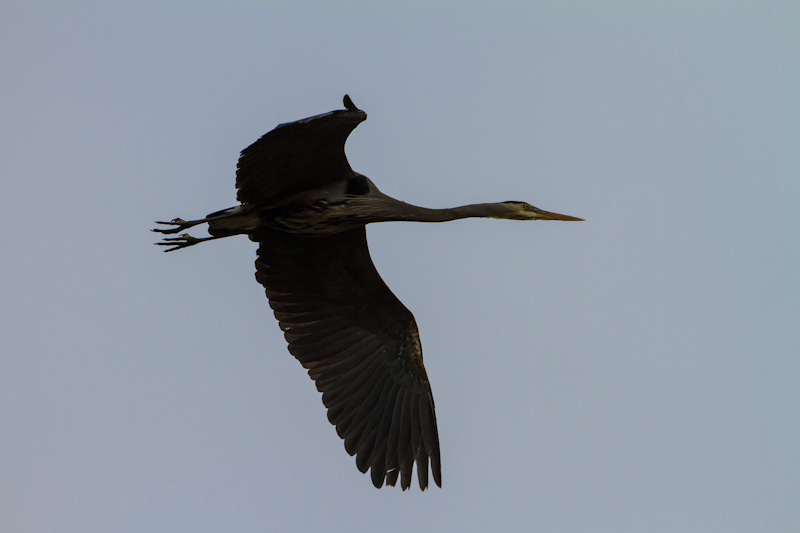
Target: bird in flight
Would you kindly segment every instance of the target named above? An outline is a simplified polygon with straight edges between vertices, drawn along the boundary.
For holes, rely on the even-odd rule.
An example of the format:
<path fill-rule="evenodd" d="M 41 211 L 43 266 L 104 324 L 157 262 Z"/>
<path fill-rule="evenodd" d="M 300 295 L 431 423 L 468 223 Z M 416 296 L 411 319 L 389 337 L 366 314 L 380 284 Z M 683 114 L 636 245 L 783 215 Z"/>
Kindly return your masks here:
<path fill-rule="evenodd" d="M 158 242 L 167 252 L 192 246 L 201 242 L 243 234 L 259 244 L 256 263 L 256 280 L 266 288 L 266 295 L 288 343 L 289 352 L 299 360 L 319 389 L 330 420 L 362 474 L 370 470 L 373 486 L 395 485 L 399 477 L 403 491 L 410 487 L 415 462 L 420 489 L 428 488 L 429 467 L 435 483 L 441 488 L 440 449 L 433 396 L 423 361 L 417 325 L 413 316 L 384 283 L 369 256 L 365 224 L 390 221 L 440 222 L 476 217 L 520 220 L 550 220 L 579 221 L 583 219 L 544 211 L 522 201 L 475 204 L 443 209 L 429 209 L 408 204 L 381 193 L 369 178 L 352 170 L 344 153 L 346 138 L 368 116 L 344 95 L 344 108 L 278 126 L 241 152 L 235 177 L 239 205 L 191 222 L 176 218 L 152 231 L 177 235 Z M 180 232 L 200 224 L 208 224 L 209 237 L 197 238 Z"/>

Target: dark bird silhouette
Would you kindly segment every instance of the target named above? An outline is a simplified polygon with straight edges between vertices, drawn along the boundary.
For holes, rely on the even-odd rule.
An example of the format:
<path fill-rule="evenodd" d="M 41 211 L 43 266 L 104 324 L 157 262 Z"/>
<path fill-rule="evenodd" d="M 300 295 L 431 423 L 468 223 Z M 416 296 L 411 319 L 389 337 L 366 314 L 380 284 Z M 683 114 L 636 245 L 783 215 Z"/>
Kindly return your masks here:
<path fill-rule="evenodd" d="M 428 209 L 404 203 L 381 193 L 369 178 L 352 170 L 345 155 L 344 146 L 350 132 L 368 117 L 346 94 L 343 109 L 280 125 L 241 152 L 236 177 L 239 206 L 215 212 L 200 220 L 156 222 L 167 227 L 153 230 L 169 235 L 206 222 L 210 237 L 196 238 L 186 234 L 156 242 L 171 251 L 215 239 L 244 233 L 259 244 L 255 278 L 262 284 L 292 354 L 304 365 L 320 392 L 330 420 L 362 473 L 371 470 L 372 483 L 379 488 L 385 483 L 394 486 L 399 476 L 403 490 L 409 488 L 415 462 L 420 489 L 428 487 L 429 463 L 434 482 L 441 487 L 440 452 L 433 397 L 423 361 L 418 329 L 412 313 L 400 302 L 381 279 L 368 253 L 365 224 L 389 221 L 439 222 L 474 217 L 526 220 L 583 220 L 578 218 L 544 211 L 524 202 L 483 203 L 446 209 Z"/>

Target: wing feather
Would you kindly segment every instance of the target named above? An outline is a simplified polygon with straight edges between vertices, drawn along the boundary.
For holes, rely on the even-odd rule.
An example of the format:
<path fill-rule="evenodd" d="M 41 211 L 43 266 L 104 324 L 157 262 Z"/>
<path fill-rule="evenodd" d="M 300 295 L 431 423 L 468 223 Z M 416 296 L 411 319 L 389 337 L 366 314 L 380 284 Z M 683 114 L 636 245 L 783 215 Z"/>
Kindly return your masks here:
<path fill-rule="evenodd" d="M 380 485 L 376 484 L 377 476 L 379 474 L 381 482 L 385 479 L 387 469 L 386 457 L 387 453 L 389 432 L 391 427 L 392 415 L 396 402 L 398 385 L 394 384 L 387 398 L 382 412 L 379 419 L 371 454 L 368 461 L 371 469 L 373 482 L 378 489 Z"/>
<path fill-rule="evenodd" d="M 360 442 L 362 437 L 369 426 L 370 416 L 371 412 L 380 401 L 380 396 L 383 390 L 384 381 L 391 382 L 391 376 L 376 376 L 362 402 L 357 407 L 352 410 L 352 418 L 349 422 L 344 420 L 339 436 L 345 440 L 345 446 L 349 454 L 352 455 L 359 449 L 355 445 Z"/>
<path fill-rule="evenodd" d="M 351 346 L 353 357 L 329 361 L 325 360 L 321 361 L 319 365 L 309 371 L 309 375 L 321 386 L 325 388 L 337 381 L 352 375 L 353 372 L 357 372 L 359 367 L 363 365 L 365 360 L 374 359 L 379 359 L 374 355 L 382 349 L 380 345 L 374 338 L 366 337 Z"/>
<path fill-rule="evenodd" d="M 387 376 L 377 400 L 370 410 L 367 423 L 365 427 L 362 431 L 362 436 L 354 447 L 357 450 L 356 461 L 357 466 L 362 473 L 366 473 L 370 466 L 370 461 L 376 440 L 377 430 L 383 411 L 385 405 L 394 386 L 391 376 Z"/>
<path fill-rule="evenodd" d="M 340 437 L 345 428 L 339 426 L 344 423 L 345 417 L 354 415 L 360 404 L 368 396 L 372 389 L 372 385 L 377 374 L 381 374 L 382 370 L 379 358 L 373 358 L 362 373 L 343 380 L 343 383 L 347 384 L 344 388 L 333 401 L 330 400 L 326 403 L 323 397 L 323 403 L 328 409 L 328 417 L 331 423 L 335 425 L 340 433 Z"/>

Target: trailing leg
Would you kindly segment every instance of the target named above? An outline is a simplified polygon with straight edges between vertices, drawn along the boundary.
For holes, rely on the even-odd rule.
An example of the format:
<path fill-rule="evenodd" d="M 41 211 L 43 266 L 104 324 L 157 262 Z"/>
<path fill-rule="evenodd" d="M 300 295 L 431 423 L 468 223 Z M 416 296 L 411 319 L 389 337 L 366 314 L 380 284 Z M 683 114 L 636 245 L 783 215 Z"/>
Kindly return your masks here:
<path fill-rule="evenodd" d="M 184 233 L 177 237 L 165 238 L 155 245 L 170 246 L 170 248 L 163 251 L 170 251 L 194 245 L 200 242 L 241 234 L 249 234 L 257 229 L 260 221 L 257 210 L 249 205 L 242 205 L 212 213 L 203 219 L 186 221 L 177 217 L 170 222 L 156 221 L 157 224 L 175 227 L 161 228 L 156 228 L 151 231 L 166 234 L 175 234 L 195 226 L 205 223 L 209 224 L 208 230 L 211 236 L 204 238 L 196 238 Z"/>

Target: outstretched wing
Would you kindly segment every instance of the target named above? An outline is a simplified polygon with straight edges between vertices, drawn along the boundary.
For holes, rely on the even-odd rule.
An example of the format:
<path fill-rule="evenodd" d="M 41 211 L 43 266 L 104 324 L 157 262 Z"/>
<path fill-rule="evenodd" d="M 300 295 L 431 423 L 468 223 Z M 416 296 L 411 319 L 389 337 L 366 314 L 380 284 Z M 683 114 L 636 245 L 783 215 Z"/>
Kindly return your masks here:
<path fill-rule="evenodd" d="M 440 454 L 433 398 L 423 362 L 417 327 L 412 314 L 392 293 L 380 277 L 369 255 L 364 227 L 324 237 L 300 237 L 272 231 L 260 231 L 252 237 L 259 242 L 256 278 L 265 288 L 271 306 L 289 344 L 289 350 L 307 370 L 320 392 L 331 423 L 335 425 L 348 453 L 356 456 L 357 467 L 364 473 L 370 468 L 374 486 L 395 485 L 399 473 L 403 490 L 410 486 L 413 465 L 416 461 L 419 486 L 424 490 L 428 485 L 428 461 L 436 484 L 441 486 Z"/>
<path fill-rule="evenodd" d="M 346 94 L 344 100 L 345 110 L 339 110 L 280 125 L 242 151 L 237 167 L 236 186 L 238 190 L 237 199 L 244 204 L 276 199 L 285 193 L 317 188 L 336 181 L 349 179 L 355 175 L 346 158 L 344 148 L 348 136 L 368 115 L 357 108 Z"/>

